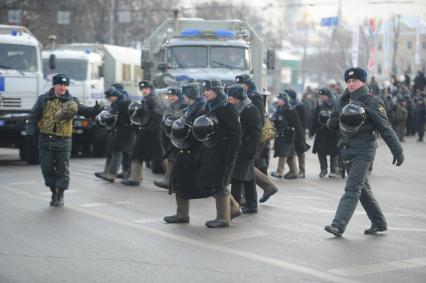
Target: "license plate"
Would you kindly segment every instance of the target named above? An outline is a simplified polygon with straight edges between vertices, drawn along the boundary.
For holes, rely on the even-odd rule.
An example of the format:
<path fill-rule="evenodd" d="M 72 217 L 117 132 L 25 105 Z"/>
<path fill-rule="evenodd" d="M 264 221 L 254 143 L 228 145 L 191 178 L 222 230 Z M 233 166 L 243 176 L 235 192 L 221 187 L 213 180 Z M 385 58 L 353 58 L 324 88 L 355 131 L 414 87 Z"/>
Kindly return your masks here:
<path fill-rule="evenodd" d="M 6 121 L 4 120 L 0 120 L 0 127 L 5 126 L 6 125 Z"/>

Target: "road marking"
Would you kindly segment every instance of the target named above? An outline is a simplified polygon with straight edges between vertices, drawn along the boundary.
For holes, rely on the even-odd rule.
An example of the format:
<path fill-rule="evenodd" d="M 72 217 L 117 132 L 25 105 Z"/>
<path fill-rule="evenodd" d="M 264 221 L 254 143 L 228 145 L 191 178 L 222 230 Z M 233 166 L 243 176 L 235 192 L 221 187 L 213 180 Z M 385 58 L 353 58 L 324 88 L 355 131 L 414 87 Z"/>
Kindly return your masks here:
<path fill-rule="evenodd" d="M 112 216 L 77 206 L 68 204 L 64 209 L 68 209 L 119 225 L 132 228 L 161 237 L 194 246 L 221 253 L 239 257 L 251 260 L 265 264 L 281 268 L 294 272 L 312 276 L 313 277 L 319 278 L 328 282 L 351 283 L 356 281 L 326 272 L 317 270 L 270 257 L 222 246 L 214 243 L 210 243 L 175 234 L 142 225 Z M 40 196 L 27 192 L 11 189 L 0 185 L 0 187 L 12 193 L 26 197 L 45 201 L 45 199 Z"/>
<path fill-rule="evenodd" d="M 251 231 L 245 231 L 230 233 L 222 233 L 219 235 L 217 235 L 210 237 L 205 238 L 203 239 L 209 242 L 220 244 L 228 243 L 234 241 L 251 238 L 259 237 L 268 235 L 268 234 L 262 231 L 258 230 L 255 230 Z"/>
<path fill-rule="evenodd" d="M 396 231 L 413 232 L 426 232 L 426 229 L 418 228 L 404 228 L 392 227 L 388 227 L 389 230 Z"/>
<path fill-rule="evenodd" d="M 43 191 L 45 192 L 38 193 L 38 195 L 43 196 L 51 196 L 52 193 L 49 191 Z M 78 190 L 67 190 L 65 193 L 66 195 L 78 193 L 80 191 Z"/>
<path fill-rule="evenodd" d="M 128 200 L 124 200 L 122 201 L 115 201 L 112 203 L 119 205 L 125 205 L 134 204 L 136 203 Z"/>
<path fill-rule="evenodd" d="M 336 274 L 342 276 L 346 276 L 351 277 L 384 272 L 400 270 L 421 267 L 426 266 L 426 257 L 420 257 L 414 258 L 404 260 L 387 262 L 383 263 L 376 264 L 362 265 L 344 268 L 341 268 L 328 270 L 328 272 Z"/>
<path fill-rule="evenodd" d="M 147 224 L 154 223 L 162 221 L 160 218 L 146 218 L 144 219 L 136 219 L 131 221 L 138 224 Z"/>
<path fill-rule="evenodd" d="M 79 204 L 77 205 L 84 208 L 88 208 L 97 207 L 108 205 L 105 203 L 88 203 L 84 204 Z"/>
<path fill-rule="evenodd" d="M 27 185 L 40 184 L 41 184 L 41 183 L 34 181 L 28 181 L 24 182 L 17 182 L 4 184 L 2 185 L 11 186 Z"/>

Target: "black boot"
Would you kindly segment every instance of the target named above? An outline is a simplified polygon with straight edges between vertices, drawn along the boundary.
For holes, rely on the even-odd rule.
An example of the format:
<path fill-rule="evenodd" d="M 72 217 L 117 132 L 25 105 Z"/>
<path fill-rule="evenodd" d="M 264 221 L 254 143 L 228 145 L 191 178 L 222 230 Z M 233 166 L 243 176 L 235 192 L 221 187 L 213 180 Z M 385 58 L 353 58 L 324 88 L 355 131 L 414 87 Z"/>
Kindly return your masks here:
<path fill-rule="evenodd" d="M 370 235 L 377 234 L 379 232 L 383 232 L 387 230 L 387 227 L 385 226 L 376 226 L 372 225 L 369 229 L 365 230 L 364 233 L 366 235 Z"/>
<path fill-rule="evenodd" d="M 62 189 L 56 189 L 57 191 L 57 197 L 53 205 L 53 206 L 57 207 L 61 207 L 64 206 L 64 190 Z"/>
<path fill-rule="evenodd" d="M 50 206 L 54 206 L 55 200 L 56 202 L 57 196 L 58 196 L 55 188 L 50 188 L 50 189 L 52 193 L 50 204 Z"/>
<path fill-rule="evenodd" d="M 341 237 L 343 233 L 343 231 L 342 231 L 336 226 L 332 224 L 324 227 L 325 231 L 326 231 L 332 234 L 337 237 Z"/>

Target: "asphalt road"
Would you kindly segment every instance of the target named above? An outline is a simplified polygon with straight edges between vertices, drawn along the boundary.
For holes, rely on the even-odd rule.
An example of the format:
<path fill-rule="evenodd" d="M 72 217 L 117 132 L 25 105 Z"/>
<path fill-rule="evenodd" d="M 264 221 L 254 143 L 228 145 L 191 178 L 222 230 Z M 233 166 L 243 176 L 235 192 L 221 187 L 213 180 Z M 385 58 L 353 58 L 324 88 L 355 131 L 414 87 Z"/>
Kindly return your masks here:
<path fill-rule="evenodd" d="M 390 229 L 383 235 L 365 236 L 362 231 L 371 225 L 360 204 L 343 238 L 334 238 L 322 228 L 331 222 L 344 186 L 343 179 L 318 178 L 319 166 L 316 156 L 308 152 L 307 159 L 307 178 L 303 180 L 275 181 L 280 191 L 261 207 L 257 215 L 244 215 L 234 220 L 230 229 L 210 230 L 203 223 L 215 217 L 214 199 L 195 200 L 191 202 L 191 223 L 178 225 L 164 224 L 162 218 L 175 212 L 174 198 L 152 184 L 153 180 L 162 178 L 145 169 L 143 184 L 137 188 L 124 186 L 119 183 L 109 184 L 94 177 L 92 173 L 103 168 L 103 159 L 71 159 L 71 185 L 65 196 L 65 208 L 53 208 L 48 205 L 50 192 L 45 188 L 39 166 L 27 166 L 17 160 L 17 151 L 0 148 L 0 282 L 390 282 L 426 282 L 426 144 L 417 144 L 414 138 L 408 138 L 404 145 L 406 160 L 402 167 L 391 166 L 392 156 L 381 140 L 370 180 L 373 190 L 387 217 Z M 275 170 L 276 160 L 272 160 L 270 171 Z"/>

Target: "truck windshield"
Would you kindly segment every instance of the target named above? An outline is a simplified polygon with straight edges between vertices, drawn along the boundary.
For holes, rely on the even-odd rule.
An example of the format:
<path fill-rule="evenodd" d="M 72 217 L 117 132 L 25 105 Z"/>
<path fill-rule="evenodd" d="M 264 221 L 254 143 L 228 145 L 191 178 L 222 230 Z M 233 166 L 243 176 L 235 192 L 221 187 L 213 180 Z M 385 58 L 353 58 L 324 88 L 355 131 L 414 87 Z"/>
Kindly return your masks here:
<path fill-rule="evenodd" d="M 248 50 L 244 48 L 236 47 L 210 47 L 210 66 L 214 68 L 219 68 L 242 69 L 248 69 L 249 61 Z"/>
<path fill-rule="evenodd" d="M 56 68 L 53 70 L 49 70 L 49 59 L 43 59 L 43 70 L 44 78 L 48 77 L 51 79 L 51 74 L 65 74 L 75 81 L 83 81 L 87 80 L 87 70 L 88 62 L 84 60 L 64 59 L 56 58 Z"/>
<path fill-rule="evenodd" d="M 172 68 L 186 68 L 203 67 L 207 67 L 208 62 L 207 53 L 207 47 L 201 46 L 181 46 L 177 47 L 172 47 L 168 49 L 167 56 L 167 62 L 171 64 Z"/>
<path fill-rule="evenodd" d="M 32 46 L 21 45 L 9 44 L 0 44 L 0 69 L 11 69 L 21 71 L 32 72 L 36 72 L 38 68 L 37 65 L 37 51 L 36 47 Z"/>

